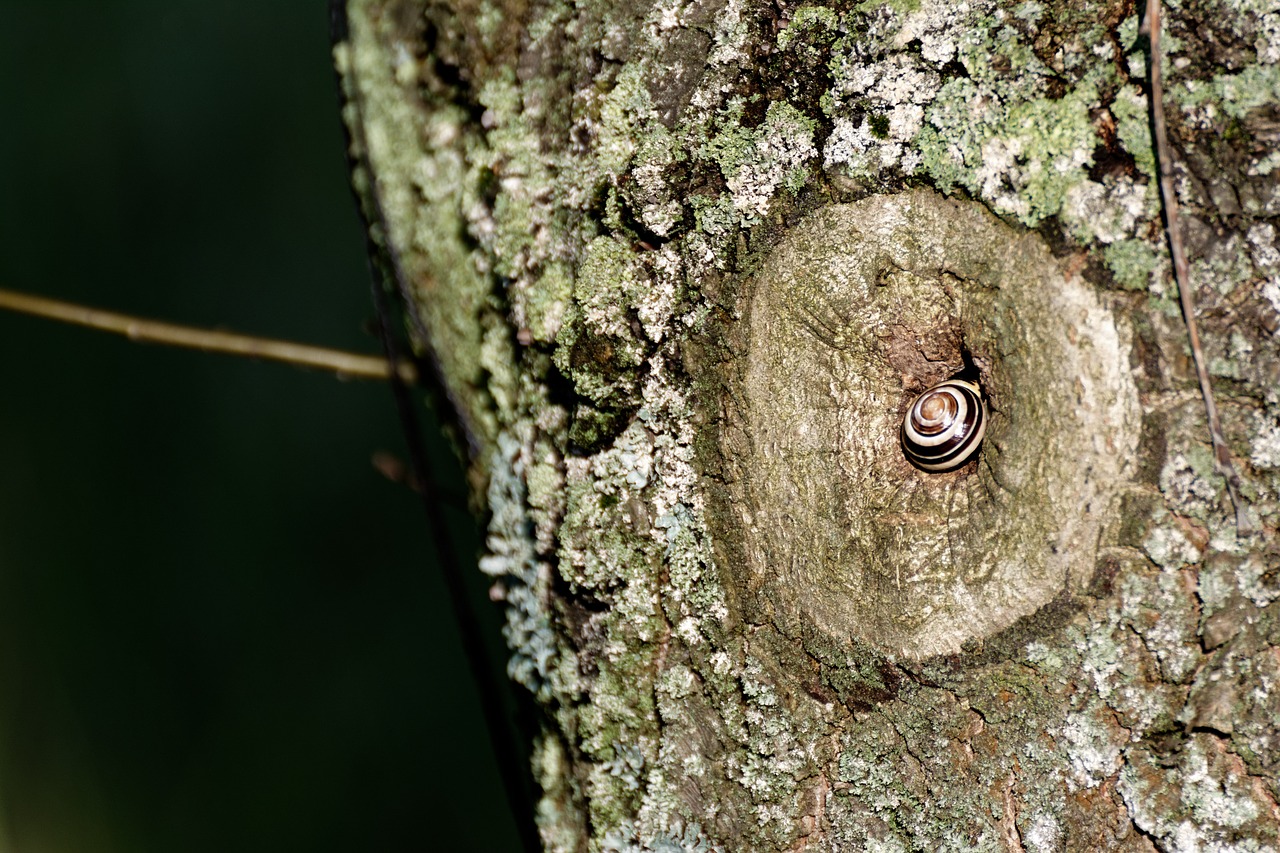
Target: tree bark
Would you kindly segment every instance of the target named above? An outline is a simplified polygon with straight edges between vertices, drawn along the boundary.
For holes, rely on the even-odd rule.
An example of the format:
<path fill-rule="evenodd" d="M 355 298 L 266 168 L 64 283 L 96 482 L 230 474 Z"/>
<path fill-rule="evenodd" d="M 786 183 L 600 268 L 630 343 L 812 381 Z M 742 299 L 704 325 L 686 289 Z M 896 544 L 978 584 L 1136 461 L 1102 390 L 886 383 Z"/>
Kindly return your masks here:
<path fill-rule="evenodd" d="M 435 358 L 469 444 L 473 484 L 491 516 L 484 570 L 507 605 L 511 674 L 547 712 L 534 757 L 543 845 L 552 851 L 861 850 L 1273 850 L 1280 846 L 1280 469 L 1280 10 L 1252 0 L 1184 1 L 1167 10 L 1165 76 L 1175 176 L 1210 370 L 1254 533 L 1242 535 L 1217 472 L 1167 255 L 1148 117 L 1145 44 L 1132 3 L 981 1 L 928 7 L 901 0 L 815 5 L 737 0 L 565 4 L 540 0 L 349 0 L 349 34 L 336 48 L 366 211 L 411 306 L 419 344 Z M 916 394 L 960 372 L 978 381 L 991 415 L 979 456 L 952 473 L 925 473 L 903 459 L 897 427 Z"/>

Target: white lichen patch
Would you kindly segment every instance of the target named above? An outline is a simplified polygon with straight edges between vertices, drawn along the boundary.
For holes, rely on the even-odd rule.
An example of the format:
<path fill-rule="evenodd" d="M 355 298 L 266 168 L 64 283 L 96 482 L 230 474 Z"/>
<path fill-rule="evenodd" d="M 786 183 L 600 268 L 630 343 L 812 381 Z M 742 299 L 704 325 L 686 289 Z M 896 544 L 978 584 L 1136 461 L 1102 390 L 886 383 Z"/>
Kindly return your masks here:
<path fill-rule="evenodd" d="M 1199 519 L 1206 519 L 1218 512 L 1221 486 L 1206 439 L 1206 445 L 1193 445 L 1183 450 L 1169 454 L 1160 474 L 1160 487 L 1174 511 Z M 1171 547 L 1178 548 L 1177 541 L 1170 539 Z"/>
<path fill-rule="evenodd" d="M 922 5 L 905 16 L 893 38 L 895 46 L 902 47 L 917 41 L 921 44 L 921 56 L 927 61 L 940 67 L 955 58 L 958 48 L 958 34 L 972 15 L 985 13 L 992 8 L 992 4 L 985 2 L 958 2 L 945 4 Z"/>
<path fill-rule="evenodd" d="M 1062 848 L 1062 828 L 1060 822 L 1051 815 L 1047 814 L 1037 814 L 1032 820 L 1023 840 L 1028 850 L 1034 853 L 1054 853 Z"/>
<path fill-rule="evenodd" d="M 1114 626 L 1109 625 L 1090 632 L 1082 639 L 1077 639 L 1077 644 L 1084 646 L 1080 664 L 1080 671 L 1092 681 L 1093 689 L 1101 699 L 1110 699 L 1112 692 L 1120 686 L 1120 680 L 1117 676 L 1121 674 L 1125 651 L 1122 644 L 1117 641 Z"/>
<path fill-rule="evenodd" d="M 1187 576 L 1178 571 L 1164 571 L 1154 575 L 1133 573 L 1127 576 L 1120 583 L 1121 616 L 1142 638 L 1145 648 L 1155 656 L 1161 668 L 1162 682 L 1182 683 L 1189 679 L 1201 660 L 1197 629 L 1197 614 Z"/>
<path fill-rule="evenodd" d="M 684 219 L 683 199 L 667 177 L 668 171 L 686 157 L 677 139 L 661 125 L 655 125 L 642 141 L 630 169 L 631 186 L 626 191 L 639 221 L 657 237 L 668 237 Z"/>
<path fill-rule="evenodd" d="M 835 82 L 824 104 L 824 111 L 832 120 L 832 129 L 823 152 L 825 169 L 841 167 L 853 175 L 872 175 L 882 169 L 897 168 L 906 173 L 914 173 L 920 161 L 919 154 L 911 148 L 911 142 L 923 125 L 926 105 L 932 101 L 941 86 L 941 78 L 935 69 L 910 54 L 895 54 L 870 63 L 858 53 L 857 40 L 847 39 L 840 43 L 829 63 Z"/>
<path fill-rule="evenodd" d="M 1100 707 L 1090 711 L 1071 714 L 1058 735 L 1063 740 L 1065 752 L 1070 768 L 1067 780 L 1069 790 L 1096 787 L 1112 777 L 1120 769 L 1122 744 L 1115 740 L 1115 728 L 1106 724 L 1099 716 Z"/>
<path fill-rule="evenodd" d="M 1183 802 L 1189 806 L 1196 822 L 1236 829 L 1259 816 L 1258 803 L 1243 791 L 1233 791 L 1243 780 L 1238 781 L 1233 785 L 1211 775 L 1205 755 L 1194 749 L 1194 743 L 1185 765 L 1186 769 L 1183 779 Z"/>
<path fill-rule="evenodd" d="M 1280 469 L 1280 420 L 1263 413 L 1257 413 L 1254 418 L 1254 431 L 1251 443 L 1250 459 L 1253 465 L 1259 468 L 1273 470 Z"/>
<path fill-rule="evenodd" d="M 1121 773 L 1117 786 L 1135 823 L 1146 833 L 1171 849 L 1182 850 L 1260 851 L 1274 850 L 1274 806 L 1236 760 L 1224 753 L 1221 743 L 1202 735 L 1191 738 L 1173 766 L 1164 766 L 1142 751 L 1136 751 Z"/>
<path fill-rule="evenodd" d="M 1261 290 L 1262 297 L 1270 304 L 1273 311 L 1280 315 L 1280 277 L 1274 277 L 1263 283 Z M 1278 329 L 1276 334 L 1280 334 Z"/>
<path fill-rule="evenodd" d="M 1133 237 L 1138 223 L 1149 220 L 1157 214 L 1157 199 L 1154 184 L 1138 184 L 1127 178 L 1100 183 L 1090 180 L 1082 180 L 1067 191 L 1060 217 L 1082 242 L 1097 241 L 1104 244 L 1110 244 Z"/>
<path fill-rule="evenodd" d="M 824 168 L 845 167 L 851 175 L 872 175 L 884 169 L 897 167 L 906 172 L 914 171 L 919 162 L 919 156 L 909 145 L 921 126 L 924 112 L 920 106 L 910 105 L 899 105 L 878 117 L 886 123 L 887 129 L 879 133 L 873 126 L 876 117 L 865 116 L 858 125 L 843 116 L 834 120 L 831 133 L 823 150 Z"/>
<path fill-rule="evenodd" d="M 1200 550 L 1193 545 L 1180 530 L 1173 526 L 1167 516 L 1162 524 L 1154 527 L 1143 543 L 1143 550 L 1152 560 L 1166 570 L 1176 570 L 1198 562 L 1201 556 Z"/>
<path fill-rule="evenodd" d="M 1248 231 L 1246 236 L 1251 257 L 1256 268 L 1265 274 L 1272 273 L 1280 269 L 1280 244 L 1277 244 L 1277 236 L 1275 226 L 1268 222 L 1255 223 Z"/>
<path fill-rule="evenodd" d="M 783 713 L 778 697 L 756 662 L 749 659 L 741 677 L 744 695 L 747 701 L 746 726 L 748 733 L 748 748 L 731 756 L 729 763 L 730 775 L 759 801 L 786 802 L 798 791 L 797 778 L 809 762 L 788 714 Z M 757 821 L 762 826 L 783 819 L 782 815 L 765 810 L 757 813 Z"/>
<path fill-rule="evenodd" d="M 744 48 L 749 37 L 748 21 L 744 17 L 744 0 L 727 0 L 716 19 L 716 26 L 713 38 L 714 45 L 708 58 L 708 63 L 714 65 L 729 65 L 745 59 Z"/>

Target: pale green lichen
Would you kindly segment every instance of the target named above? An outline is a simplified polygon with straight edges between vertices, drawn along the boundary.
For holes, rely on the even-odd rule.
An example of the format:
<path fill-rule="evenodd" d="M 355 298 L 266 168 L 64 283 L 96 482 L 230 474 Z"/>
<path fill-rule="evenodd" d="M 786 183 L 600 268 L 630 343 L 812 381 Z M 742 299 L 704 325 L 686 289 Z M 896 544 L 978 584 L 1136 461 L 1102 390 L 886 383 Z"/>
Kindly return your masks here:
<path fill-rule="evenodd" d="M 1030 226 L 1060 211 L 1071 189 L 1085 180 L 1097 139 L 1088 115 L 1098 99 L 1091 86 L 1079 86 L 1060 99 L 1037 98 L 1010 102 L 1007 93 L 984 87 L 980 80 L 968 78 L 946 82 L 925 115 L 926 123 L 915 141 L 923 156 L 922 167 L 944 192 L 957 184 L 990 201 L 996 211 L 1011 214 Z"/>
<path fill-rule="evenodd" d="M 746 104 L 741 98 L 730 101 L 719 122 L 720 129 L 699 152 L 700 156 L 715 162 L 726 180 L 734 209 L 739 213 L 741 224 L 751 225 L 766 214 L 775 194 L 781 189 L 797 192 L 808 178 L 808 163 L 817 153 L 813 143 L 814 122 L 785 101 L 769 103 L 763 124 L 756 128 L 748 128 L 742 123 Z"/>
<path fill-rule="evenodd" d="M 1082 211 L 1079 200 L 1098 140 L 1091 113 L 1099 108 L 1098 87 L 1115 83 L 1109 51 L 1064 52 L 1061 56 L 1075 80 L 1064 94 L 1046 95 L 1045 82 L 1061 73 L 1045 67 L 1021 33 L 1007 23 L 1006 13 L 993 2 L 979 2 L 960 7 L 940 7 L 876 21 L 885 31 L 882 37 L 896 46 L 919 40 L 920 57 L 906 51 L 867 56 L 866 37 L 858 32 L 835 42 L 830 63 L 834 83 L 822 106 L 833 123 L 824 152 L 826 168 L 841 168 L 855 176 L 875 176 L 889 170 L 928 175 L 943 192 L 958 186 L 987 201 L 996 212 L 1013 215 L 1030 226 L 1059 213 L 1075 193 L 1073 211 L 1086 241 L 1093 235 L 1082 228 L 1104 204 Z M 1150 197 L 1104 231 L 1104 243 L 1129 235 L 1137 218 L 1154 214 Z M 969 73 L 943 81 L 935 69 L 957 58 Z M 1037 4 L 1023 4 L 1014 10 L 1015 16 L 1033 23 L 1042 12 Z M 1082 34 L 1082 43 L 1096 43 L 1106 36 L 1101 32 Z M 801 38 L 793 33 L 779 45 L 790 46 Z"/>
<path fill-rule="evenodd" d="M 1103 255 L 1106 264 L 1118 284 L 1125 289 L 1134 290 L 1147 290 L 1153 276 L 1165 268 L 1166 262 L 1164 255 L 1147 241 L 1130 239 L 1112 243 L 1105 248 Z"/>
<path fill-rule="evenodd" d="M 636 149 L 636 126 L 648 120 L 652 113 L 652 105 L 643 68 L 635 63 L 624 67 L 615 84 L 603 101 L 600 111 L 595 150 L 596 167 L 602 172 L 611 175 L 619 175 L 629 163 Z"/>
<path fill-rule="evenodd" d="M 1146 98 L 1135 84 L 1122 87 L 1116 94 L 1110 108 L 1116 122 L 1116 134 L 1126 150 L 1134 159 L 1136 166 L 1149 181 L 1156 178 L 1156 162 L 1149 122 L 1149 108 Z"/>
<path fill-rule="evenodd" d="M 795 11 L 786 27 L 778 36 L 778 47 L 783 50 L 790 48 L 793 42 L 799 44 L 814 57 L 823 56 L 822 52 L 812 45 L 813 41 L 831 37 L 838 31 L 839 17 L 835 11 L 824 6 L 803 6 Z"/>
<path fill-rule="evenodd" d="M 732 232 L 739 221 L 732 200 L 727 196 L 712 198 L 696 194 L 690 200 L 690 205 L 694 211 L 699 232 L 714 237 L 721 237 Z"/>
<path fill-rule="evenodd" d="M 544 267 L 541 273 L 528 289 L 524 303 L 524 322 L 530 333 L 532 339 L 544 343 L 552 342 L 563 324 L 572 295 L 574 276 L 568 265 L 561 262 L 551 262 Z"/>
<path fill-rule="evenodd" d="M 1218 75 L 1205 82 L 1190 81 L 1170 93 L 1172 100 L 1180 105 L 1189 116 L 1205 121 L 1212 119 L 1217 113 L 1239 120 L 1260 107 L 1280 102 L 1280 65 L 1268 64 L 1249 65 L 1237 73 Z"/>

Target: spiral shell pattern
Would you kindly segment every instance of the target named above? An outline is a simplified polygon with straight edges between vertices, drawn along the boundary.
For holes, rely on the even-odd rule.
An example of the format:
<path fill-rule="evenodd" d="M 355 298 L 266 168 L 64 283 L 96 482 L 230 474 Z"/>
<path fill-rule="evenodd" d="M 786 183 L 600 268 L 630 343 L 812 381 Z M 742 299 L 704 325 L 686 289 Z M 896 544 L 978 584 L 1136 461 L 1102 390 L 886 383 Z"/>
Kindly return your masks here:
<path fill-rule="evenodd" d="M 977 385 L 965 380 L 951 379 L 929 388 L 914 401 L 904 418 L 900 432 L 903 451 L 908 460 L 919 469 L 930 472 L 945 472 L 961 466 L 976 454 L 986 430 L 987 411 Z"/>

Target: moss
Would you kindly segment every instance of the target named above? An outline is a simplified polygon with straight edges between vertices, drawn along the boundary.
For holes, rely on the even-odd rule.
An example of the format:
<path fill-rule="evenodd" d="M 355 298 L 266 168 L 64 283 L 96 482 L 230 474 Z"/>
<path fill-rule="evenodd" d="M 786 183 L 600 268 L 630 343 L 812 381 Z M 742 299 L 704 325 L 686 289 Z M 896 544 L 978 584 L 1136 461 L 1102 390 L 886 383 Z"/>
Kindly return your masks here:
<path fill-rule="evenodd" d="M 889 120 L 887 116 L 876 114 L 868 117 L 868 123 L 870 127 L 872 135 L 879 139 L 884 139 L 888 138 L 889 132 Z"/>

